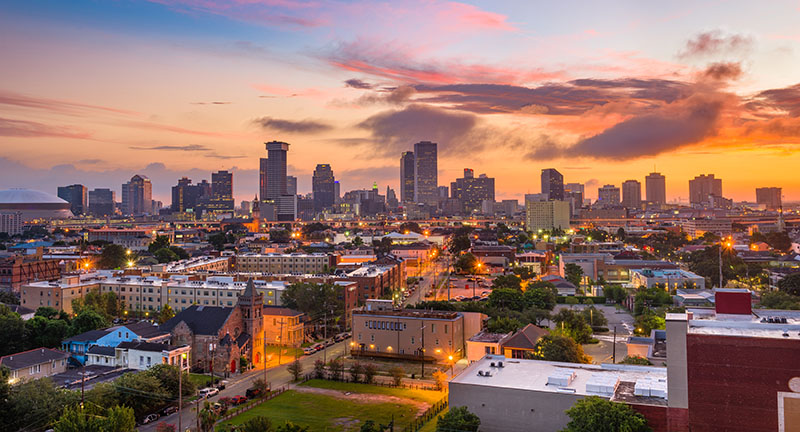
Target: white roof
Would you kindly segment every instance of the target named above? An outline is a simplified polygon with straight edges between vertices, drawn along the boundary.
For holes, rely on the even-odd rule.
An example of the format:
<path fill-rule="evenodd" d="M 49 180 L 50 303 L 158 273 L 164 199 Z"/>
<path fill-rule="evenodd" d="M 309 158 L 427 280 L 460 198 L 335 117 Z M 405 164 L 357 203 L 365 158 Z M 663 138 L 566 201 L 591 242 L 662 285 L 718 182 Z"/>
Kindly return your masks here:
<path fill-rule="evenodd" d="M 67 204 L 67 201 L 45 192 L 34 190 L 18 188 L 13 188 L 15 189 L 0 190 L 0 203 L 52 203 Z"/>

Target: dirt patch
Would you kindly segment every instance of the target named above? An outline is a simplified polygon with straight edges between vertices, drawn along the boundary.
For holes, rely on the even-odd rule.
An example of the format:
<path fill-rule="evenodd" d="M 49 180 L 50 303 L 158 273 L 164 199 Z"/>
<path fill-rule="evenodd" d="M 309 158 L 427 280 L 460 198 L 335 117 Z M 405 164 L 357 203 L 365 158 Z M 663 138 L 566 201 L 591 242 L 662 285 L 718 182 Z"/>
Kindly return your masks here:
<path fill-rule="evenodd" d="M 407 405 L 413 405 L 417 410 L 417 416 L 421 415 L 431 406 L 427 403 L 411 399 L 388 395 L 365 393 L 361 393 L 343 392 L 338 390 L 301 386 L 296 386 L 294 390 L 300 392 L 320 394 L 336 398 L 348 400 L 360 403 L 370 403 L 374 404 L 383 403 L 389 403 Z"/>

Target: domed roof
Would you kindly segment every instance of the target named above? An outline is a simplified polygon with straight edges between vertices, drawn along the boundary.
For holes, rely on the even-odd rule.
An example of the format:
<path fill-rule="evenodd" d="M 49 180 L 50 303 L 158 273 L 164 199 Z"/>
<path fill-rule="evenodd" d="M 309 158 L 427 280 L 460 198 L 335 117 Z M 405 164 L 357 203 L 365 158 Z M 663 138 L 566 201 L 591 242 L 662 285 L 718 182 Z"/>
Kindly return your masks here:
<path fill-rule="evenodd" d="M 47 203 L 68 204 L 68 202 L 56 196 L 40 191 L 25 189 L 15 189 L 0 190 L 0 204 Z"/>

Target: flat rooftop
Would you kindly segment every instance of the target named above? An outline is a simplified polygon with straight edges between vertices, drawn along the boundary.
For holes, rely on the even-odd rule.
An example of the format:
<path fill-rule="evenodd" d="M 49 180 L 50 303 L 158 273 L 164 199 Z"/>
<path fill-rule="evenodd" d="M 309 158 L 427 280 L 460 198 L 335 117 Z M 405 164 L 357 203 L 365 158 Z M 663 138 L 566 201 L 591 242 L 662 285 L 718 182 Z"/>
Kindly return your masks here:
<path fill-rule="evenodd" d="M 692 334 L 703 334 L 729 336 L 760 337 L 765 338 L 787 339 L 800 341 L 800 310 L 754 309 L 751 314 L 718 314 L 712 309 L 688 308 L 687 313 L 692 313 L 692 319 L 688 320 L 689 327 L 688 332 Z M 667 319 L 685 319 L 686 314 L 668 314 Z"/>
<path fill-rule="evenodd" d="M 456 318 L 459 316 L 459 312 L 447 311 L 423 310 L 409 309 L 401 309 L 399 310 L 379 310 L 375 311 L 361 310 L 353 310 L 353 315 L 366 315 L 375 316 L 398 317 L 409 318 L 428 319 L 442 319 L 451 320 Z"/>
<path fill-rule="evenodd" d="M 662 367 L 609 364 L 598 365 L 565 363 L 534 360 L 510 359 L 496 355 L 488 355 L 470 365 L 450 383 L 552 393 L 601 396 L 612 400 L 639 404 L 667 406 L 667 369 Z M 637 386 L 648 391 L 633 391 Z M 497 367 L 501 361 L 504 367 Z M 479 376 L 479 371 L 485 374 Z M 495 367 L 490 366 L 495 362 Z"/>

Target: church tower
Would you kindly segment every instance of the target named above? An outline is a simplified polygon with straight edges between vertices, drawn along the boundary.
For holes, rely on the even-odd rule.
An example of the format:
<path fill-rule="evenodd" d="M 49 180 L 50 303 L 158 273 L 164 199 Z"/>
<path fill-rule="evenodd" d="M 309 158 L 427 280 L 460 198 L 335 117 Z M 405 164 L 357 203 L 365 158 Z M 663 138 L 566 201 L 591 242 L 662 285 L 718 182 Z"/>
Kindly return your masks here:
<path fill-rule="evenodd" d="M 263 320 L 262 316 L 263 310 L 263 294 L 257 292 L 253 279 L 250 278 L 243 293 L 238 298 L 238 307 L 240 308 L 245 328 L 244 330 L 251 338 L 250 362 L 254 364 L 259 364 L 263 359 L 264 352 L 263 329 Z"/>

